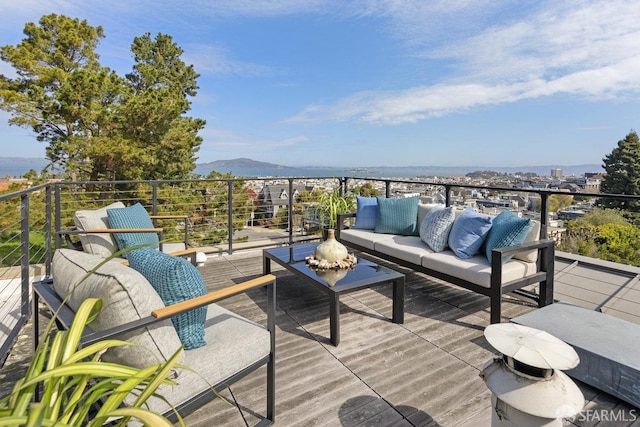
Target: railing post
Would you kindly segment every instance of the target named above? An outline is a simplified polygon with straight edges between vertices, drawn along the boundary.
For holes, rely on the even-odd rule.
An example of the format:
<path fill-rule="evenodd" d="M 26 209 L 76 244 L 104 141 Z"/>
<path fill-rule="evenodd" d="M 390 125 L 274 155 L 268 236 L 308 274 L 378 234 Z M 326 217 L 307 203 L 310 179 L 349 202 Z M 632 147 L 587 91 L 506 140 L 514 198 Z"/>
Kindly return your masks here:
<path fill-rule="evenodd" d="M 61 218 L 61 185 L 57 183 L 54 186 L 54 193 L 55 215 L 55 230 L 58 231 L 62 230 L 61 225 L 62 221 Z M 55 247 L 58 248 L 62 247 L 62 236 L 56 232 L 56 242 Z"/>
<path fill-rule="evenodd" d="M 30 315 L 30 289 L 29 270 L 30 258 L 29 237 L 30 229 L 29 222 L 30 218 L 29 211 L 29 193 L 26 193 L 21 196 L 21 315 L 26 317 Z"/>
<path fill-rule="evenodd" d="M 52 193 L 52 189 L 50 185 L 47 185 L 45 189 L 45 273 L 46 277 L 50 277 L 51 275 L 52 249 L 51 244 L 52 240 L 51 236 L 52 232 L 52 216 L 51 209 Z"/>
<path fill-rule="evenodd" d="M 444 184 L 445 190 L 445 206 L 447 207 L 451 206 L 451 186 L 446 184 Z"/>
<path fill-rule="evenodd" d="M 227 208 L 228 212 L 228 254 L 233 254 L 233 180 L 226 180 L 228 189 L 228 204 Z"/>
<path fill-rule="evenodd" d="M 391 181 L 389 180 L 385 180 L 385 196 L 386 198 L 390 198 L 391 196 L 391 190 L 390 192 L 391 185 Z"/>
<path fill-rule="evenodd" d="M 544 239 L 548 238 L 547 228 L 548 220 L 548 201 L 549 193 L 541 191 L 539 193 L 541 197 L 540 224 L 541 225 L 540 232 L 540 238 Z"/>
<path fill-rule="evenodd" d="M 151 182 L 152 192 L 152 215 L 158 215 L 158 183 L 157 181 L 153 181 Z"/>
<path fill-rule="evenodd" d="M 287 207 L 288 211 L 288 239 L 289 245 L 293 244 L 293 186 L 293 178 L 288 178 L 288 194 L 289 194 Z"/>

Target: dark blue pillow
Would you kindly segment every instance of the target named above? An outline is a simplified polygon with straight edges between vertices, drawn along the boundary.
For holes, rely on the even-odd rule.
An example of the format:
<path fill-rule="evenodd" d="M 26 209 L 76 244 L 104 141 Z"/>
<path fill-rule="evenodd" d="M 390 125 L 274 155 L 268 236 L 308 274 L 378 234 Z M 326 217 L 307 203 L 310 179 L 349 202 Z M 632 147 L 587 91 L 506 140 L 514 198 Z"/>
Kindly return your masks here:
<path fill-rule="evenodd" d="M 378 210 L 376 220 L 375 232 L 380 233 L 418 236 L 417 218 L 419 197 L 415 196 L 406 198 L 389 198 L 377 197 Z"/>
<path fill-rule="evenodd" d="M 448 243 L 455 255 L 462 259 L 472 258 L 480 249 L 484 241 L 492 226 L 492 219 L 487 215 L 477 213 L 473 209 L 467 208 L 455 220 L 449 234 Z"/>
<path fill-rule="evenodd" d="M 183 258 L 169 255 L 151 248 L 133 249 L 129 254 L 129 265 L 143 275 L 159 294 L 165 305 L 170 305 L 199 296 L 207 293 L 204 282 L 197 268 Z M 194 349 L 206 345 L 204 338 L 204 327 L 206 319 L 207 306 L 204 306 L 173 317 L 172 321 L 185 350 Z"/>
<path fill-rule="evenodd" d="M 107 215 L 110 228 L 119 229 L 132 229 L 155 228 L 146 210 L 139 202 L 129 207 L 107 209 Z M 114 233 L 114 238 L 120 250 L 122 250 L 141 245 L 149 245 L 153 248 L 159 247 L 159 240 L 158 235 L 154 232 L 148 233 Z M 129 259 L 129 252 L 124 252 L 123 257 Z"/>
<path fill-rule="evenodd" d="M 509 210 L 504 210 L 494 218 L 492 227 L 485 241 L 485 253 L 490 263 L 492 261 L 492 249 L 517 245 L 523 243 L 531 227 L 531 222 L 530 218 L 521 218 L 514 214 Z M 513 255 L 503 256 L 501 261 L 504 263 L 513 257 Z"/>
<path fill-rule="evenodd" d="M 353 228 L 358 229 L 366 229 L 371 230 L 375 229 L 377 215 L 378 205 L 376 197 L 370 197 L 356 196 L 357 207 L 356 216 L 356 220 Z"/>

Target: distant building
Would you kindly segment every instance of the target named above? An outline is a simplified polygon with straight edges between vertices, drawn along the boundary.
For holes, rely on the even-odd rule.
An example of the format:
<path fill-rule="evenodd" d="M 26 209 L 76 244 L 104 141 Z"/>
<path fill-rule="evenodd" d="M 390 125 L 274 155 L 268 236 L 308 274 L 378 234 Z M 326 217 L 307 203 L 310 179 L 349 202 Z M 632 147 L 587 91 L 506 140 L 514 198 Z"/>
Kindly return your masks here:
<path fill-rule="evenodd" d="M 562 169 L 551 169 L 550 176 L 553 178 L 559 179 L 563 176 L 562 173 Z"/>

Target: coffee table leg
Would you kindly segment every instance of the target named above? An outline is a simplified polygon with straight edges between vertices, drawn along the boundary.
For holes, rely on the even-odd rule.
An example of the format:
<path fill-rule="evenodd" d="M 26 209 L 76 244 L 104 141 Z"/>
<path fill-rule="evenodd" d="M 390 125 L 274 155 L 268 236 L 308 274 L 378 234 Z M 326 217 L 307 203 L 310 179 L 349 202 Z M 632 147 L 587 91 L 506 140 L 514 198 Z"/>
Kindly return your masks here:
<path fill-rule="evenodd" d="M 402 277 L 393 282 L 393 313 L 392 322 L 401 324 L 404 323 L 404 301 L 405 285 L 405 281 L 404 277 Z"/>
<path fill-rule="evenodd" d="M 340 318 L 339 293 L 331 293 L 329 298 L 330 304 L 330 341 L 334 346 L 338 346 L 340 339 Z"/>

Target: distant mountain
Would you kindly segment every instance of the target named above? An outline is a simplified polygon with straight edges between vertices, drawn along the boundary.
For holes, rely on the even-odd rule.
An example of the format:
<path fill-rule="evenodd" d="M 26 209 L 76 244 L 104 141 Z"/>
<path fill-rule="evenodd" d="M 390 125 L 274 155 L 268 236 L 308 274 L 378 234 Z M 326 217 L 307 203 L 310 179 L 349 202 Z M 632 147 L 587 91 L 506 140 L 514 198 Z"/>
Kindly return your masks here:
<path fill-rule="evenodd" d="M 201 163 L 197 165 L 200 168 L 205 169 L 210 168 L 213 170 L 220 171 L 224 169 L 249 168 L 278 169 L 290 169 L 290 167 L 266 162 L 261 162 L 246 158 L 236 158 L 238 159 L 222 160 L 206 163 Z"/>

